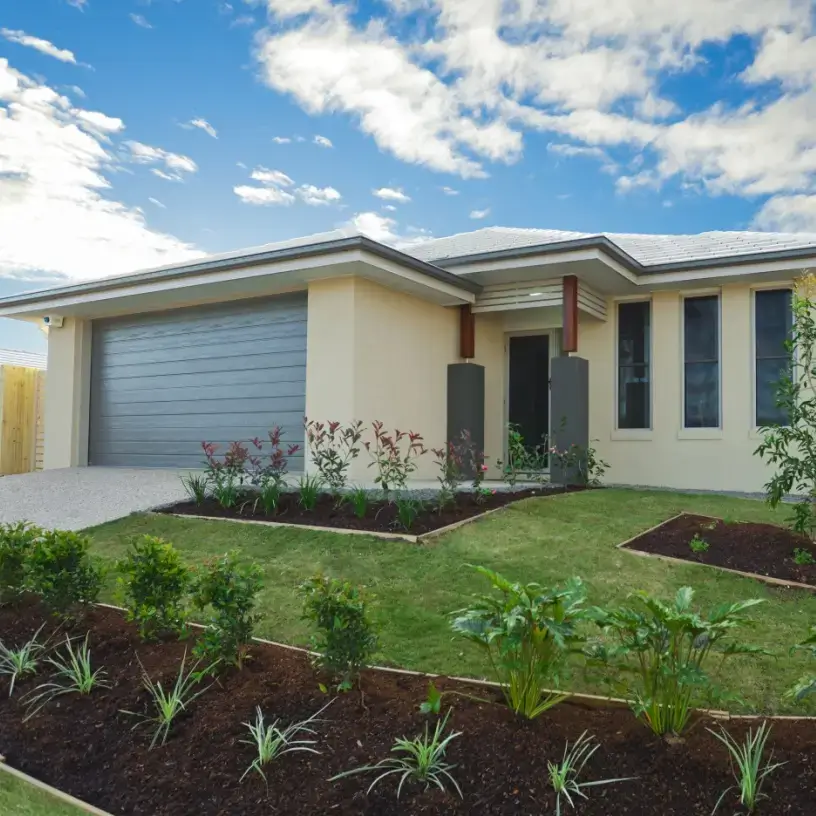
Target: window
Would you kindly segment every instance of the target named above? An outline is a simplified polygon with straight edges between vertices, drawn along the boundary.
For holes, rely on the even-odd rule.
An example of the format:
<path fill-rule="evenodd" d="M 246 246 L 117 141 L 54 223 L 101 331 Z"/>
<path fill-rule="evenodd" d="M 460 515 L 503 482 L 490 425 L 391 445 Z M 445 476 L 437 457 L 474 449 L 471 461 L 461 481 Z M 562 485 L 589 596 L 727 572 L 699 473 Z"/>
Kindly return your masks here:
<path fill-rule="evenodd" d="M 755 318 L 754 322 L 755 340 L 755 419 L 758 426 L 774 424 L 787 424 L 787 412 L 776 405 L 776 395 L 777 385 L 782 375 L 789 373 L 789 354 L 784 343 L 789 339 L 792 320 L 791 290 L 786 289 L 757 291 L 754 298 Z"/>
<path fill-rule="evenodd" d="M 617 426 L 621 429 L 647 429 L 651 427 L 650 407 L 650 317 L 651 305 L 649 301 L 619 303 L 618 308 L 618 403 Z"/>
<path fill-rule="evenodd" d="M 716 428 L 720 426 L 719 365 L 719 296 L 687 297 L 684 302 L 684 321 L 683 325 L 684 347 L 684 424 L 686 428 Z"/>

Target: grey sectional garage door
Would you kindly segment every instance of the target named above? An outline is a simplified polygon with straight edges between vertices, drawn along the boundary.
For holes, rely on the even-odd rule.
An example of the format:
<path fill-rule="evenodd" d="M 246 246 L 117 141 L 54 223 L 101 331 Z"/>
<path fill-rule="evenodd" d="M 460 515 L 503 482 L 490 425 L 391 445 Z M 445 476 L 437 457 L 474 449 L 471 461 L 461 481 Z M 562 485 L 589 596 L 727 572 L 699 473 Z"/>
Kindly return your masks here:
<path fill-rule="evenodd" d="M 281 425 L 285 431 L 284 441 L 302 444 L 305 395 L 307 302 L 305 292 L 271 299 L 245 301 L 93 322 L 89 463 L 94 465 L 144 467 L 199 467 L 203 459 L 201 441 L 214 441 L 224 449 L 231 440 L 265 439 L 272 425 Z M 302 470 L 302 457 L 293 458 L 289 469 Z"/>

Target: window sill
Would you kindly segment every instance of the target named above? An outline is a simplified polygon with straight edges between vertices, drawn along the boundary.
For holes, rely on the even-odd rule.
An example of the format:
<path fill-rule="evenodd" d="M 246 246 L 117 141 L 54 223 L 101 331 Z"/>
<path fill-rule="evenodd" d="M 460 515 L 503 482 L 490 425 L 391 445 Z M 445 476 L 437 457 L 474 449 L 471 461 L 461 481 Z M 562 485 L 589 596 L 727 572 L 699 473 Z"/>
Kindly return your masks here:
<path fill-rule="evenodd" d="M 653 438 L 653 431 L 650 429 L 615 429 L 611 431 L 610 439 L 614 441 L 651 441 Z"/>
<path fill-rule="evenodd" d="M 717 440 L 723 438 L 723 432 L 722 428 L 685 428 L 678 431 L 677 436 L 678 440 Z"/>

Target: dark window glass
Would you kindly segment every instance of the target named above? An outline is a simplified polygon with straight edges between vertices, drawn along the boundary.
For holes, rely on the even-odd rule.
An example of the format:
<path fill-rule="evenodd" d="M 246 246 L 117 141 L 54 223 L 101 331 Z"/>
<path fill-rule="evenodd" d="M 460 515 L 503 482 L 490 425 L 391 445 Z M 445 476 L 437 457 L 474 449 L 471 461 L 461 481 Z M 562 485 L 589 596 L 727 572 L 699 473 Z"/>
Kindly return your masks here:
<path fill-rule="evenodd" d="M 755 325 L 756 425 L 786 424 L 788 420 L 786 411 L 776 405 L 776 395 L 778 383 L 781 377 L 789 373 L 789 354 L 784 343 L 789 339 L 792 319 L 791 290 L 761 290 L 755 293 Z"/>
<path fill-rule="evenodd" d="M 651 427 L 650 408 L 650 301 L 623 303 L 618 304 L 618 427 L 622 429 L 647 429 Z"/>
<path fill-rule="evenodd" d="M 685 428 L 715 428 L 720 426 L 719 395 L 719 299 L 716 295 L 684 299 L 684 406 Z"/>

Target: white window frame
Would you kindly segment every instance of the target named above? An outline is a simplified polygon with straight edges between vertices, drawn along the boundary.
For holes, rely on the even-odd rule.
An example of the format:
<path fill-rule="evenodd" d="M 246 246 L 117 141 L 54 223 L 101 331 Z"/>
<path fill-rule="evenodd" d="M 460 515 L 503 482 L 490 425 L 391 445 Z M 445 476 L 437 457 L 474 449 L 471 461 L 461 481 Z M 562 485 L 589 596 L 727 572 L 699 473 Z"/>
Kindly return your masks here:
<path fill-rule="evenodd" d="M 617 299 L 613 302 L 614 316 L 613 320 L 614 334 L 614 392 L 613 415 L 613 437 L 621 439 L 643 437 L 651 438 L 654 427 L 654 322 L 654 306 L 652 297 L 635 296 Z M 619 428 L 619 373 L 620 363 L 619 358 L 620 332 L 619 307 L 622 303 L 647 302 L 649 306 L 649 426 L 645 428 Z"/>
<path fill-rule="evenodd" d="M 681 402 L 680 411 L 681 421 L 680 438 L 721 438 L 724 424 L 723 409 L 723 343 L 722 310 L 722 292 L 719 288 L 702 290 L 683 292 L 679 301 L 680 313 L 679 317 L 680 329 L 680 398 Z M 686 375 L 685 340 L 685 301 L 704 297 L 717 297 L 717 303 L 718 399 L 718 425 L 707 427 L 687 427 L 686 422 Z"/>
<path fill-rule="evenodd" d="M 759 430 L 761 426 L 757 424 L 757 398 L 756 343 L 757 339 L 756 326 L 756 293 L 764 291 L 770 291 L 787 290 L 791 292 L 791 326 L 793 322 L 793 304 L 794 284 L 790 281 L 775 282 L 752 287 L 750 294 L 750 371 L 751 393 L 751 418 L 750 437 L 759 439 Z"/>

